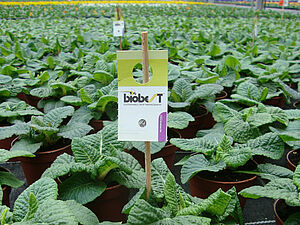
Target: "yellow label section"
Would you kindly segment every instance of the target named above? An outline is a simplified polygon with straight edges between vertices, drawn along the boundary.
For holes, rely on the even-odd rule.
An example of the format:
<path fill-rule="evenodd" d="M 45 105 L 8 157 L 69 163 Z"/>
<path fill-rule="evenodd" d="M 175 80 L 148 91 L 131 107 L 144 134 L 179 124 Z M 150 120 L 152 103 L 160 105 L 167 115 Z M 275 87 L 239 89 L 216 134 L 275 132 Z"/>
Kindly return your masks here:
<path fill-rule="evenodd" d="M 149 66 L 151 66 L 153 73 L 151 80 L 148 83 L 144 84 L 137 83 L 133 77 L 132 73 L 134 68 L 137 63 L 142 63 L 142 51 L 118 51 L 117 54 L 118 81 L 119 86 L 168 86 L 168 54 L 167 50 L 149 50 Z"/>

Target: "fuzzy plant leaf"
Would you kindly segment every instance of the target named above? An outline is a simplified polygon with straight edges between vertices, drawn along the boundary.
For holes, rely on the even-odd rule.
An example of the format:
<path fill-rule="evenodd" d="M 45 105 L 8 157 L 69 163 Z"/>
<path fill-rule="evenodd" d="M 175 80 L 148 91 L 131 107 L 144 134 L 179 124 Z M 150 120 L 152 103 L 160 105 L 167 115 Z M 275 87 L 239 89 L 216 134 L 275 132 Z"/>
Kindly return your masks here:
<path fill-rule="evenodd" d="M 299 130 L 300 124 L 300 120 L 293 120 L 295 121 L 290 121 L 288 126 L 287 127 L 283 129 L 271 127 L 270 128 L 273 132 L 277 133 L 280 138 L 289 145 L 292 146 L 296 144 L 300 141 L 300 128 Z"/>
<path fill-rule="evenodd" d="M 71 95 L 66 95 L 68 96 L 64 96 L 60 98 L 60 102 L 61 101 L 67 104 L 75 106 L 80 106 L 82 105 L 82 101 L 80 97 L 75 96 Z"/>
<path fill-rule="evenodd" d="M 214 148 L 215 148 L 215 144 L 213 142 L 209 141 L 204 138 L 183 139 L 179 138 L 172 138 L 170 141 L 170 143 L 182 150 L 189 151 L 198 152 L 196 153 L 201 153 L 209 155 L 212 153 Z"/>
<path fill-rule="evenodd" d="M 181 179 L 182 183 L 186 183 L 189 180 L 195 175 L 199 172 L 204 171 L 208 171 L 217 172 L 225 168 L 226 166 L 225 162 L 223 161 L 216 162 L 207 160 L 202 154 L 198 154 L 193 156 L 192 156 L 186 161 L 182 167 L 181 172 Z"/>
<path fill-rule="evenodd" d="M 179 95 L 182 100 L 185 101 L 191 96 L 192 96 L 193 92 L 192 88 L 191 87 L 190 83 L 188 83 L 185 79 L 181 78 L 174 82 L 172 90 L 178 95 Z"/>
<path fill-rule="evenodd" d="M 253 186 L 242 190 L 239 194 L 240 194 L 244 197 L 258 199 L 256 198 L 264 197 L 276 199 L 283 199 L 289 204 L 293 206 L 300 206 L 300 202 L 299 195 L 296 185 L 294 184 L 292 179 L 286 178 L 277 178 L 279 179 L 274 179 L 272 180 L 264 186 Z"/>
<path fill-rule="evenodd" d="M 180 129 L 184 129 L 184 128 L 188 127 L 189 123 L 190 122 L 195 121 L 194 117 L 188 113 L 184 112 L 169 112 L 167 116 L 167 126 L 170 128 Z"/>
<path fill-rule="evenodd" d="M 136 225 L 153 224 L 157 224 L 157 222 L 166 218 L 169 218 L 170 216 L 167 212 L 162 209 L 151 206 L 147 201 L 140 199 L 136 201 L 136 202 L 132 209 L 130 211 L 127 222 L 130 225 Z"/>
<path fill-rule="evenodd" d="M 287 115 L 289 120 L 299 120 L 300 118 L 300 110 L 298 109 L 291 109 L 287 110 L 284 110 Z"/>
<path fill-rule="evenodd" d="M 160 202 L 164 197 L 164 187 L 166 182 L 166 178 L 169 172 L 170 172 L 167 166 L 161 157 L 152 161 L 151 166 L 151 180 L 152 190 L 157 201 Z"/>
<path fill-rule="evenodd" d="M 259 131 L 257 127 L 253 127 L 247 122 L 243 121 L 243 120 L 236 117 L 233 117 L 226 122 L 224 128 L 226 136 L 227 135 L 232 137 L 235 142 L 241 143 L 245 143 L 250 139 L 252 139 L 257 137 L 260 135 Z"/>
<path fill-rule="evenodd" d="M 246 148 L 233 148 L 229 150 L 229 151 L 222 154 L 222 158 L 228 167 L 232 169 L 236 169 L 238 167 L 245 165 L 250 159 L 252 157 L 251 150 L 249 147 L 244 147 Z"/>
<path fill-rule="evenodd" d="M 10 151 L 13 152 L 20 152 L 35 153 L 38 149 L 39 151 L 40 147 L 44 144 L 41 142 L 36 142 L 30 138 L 22 138 L 24 139 L 17 140 L 11 148 Z"/>
<path fill-rule="evenodd" d="M 50 199 L 40 204 L 39 205 L 37 210 L 31 222 L 38 223 L 52 225 L 59 224 L 78 225 L 78 221 L 66 202 L 58 200 Z"/>
<path fill-rule="evenodd" d="M 168 173 L 165 184 L 164 189 L 164 194 L 167 204 L 171 211 L 173 216 L 175 216 L 177 213 L 179 209 L 179 198 L 176 187 L 176 183 L 175 178 L 172 174 L 173 173 Z"/>
<path fill-rule="evenodd" d="M 300 212 L 297 212 L 289 216 L 285 222 L 284 221 L 284 225 L 298 225 L 300 221 Z"/>
<path fill-rule="evenodd" d="M 52 163 L 50 167 L 46 169 L 42 176 L 43 177 L 48 177 L 54 179 L 58 178 L 59 177 L 64 176 L 72 172 L 82 172 L 84 171 L 89 172 L 91 171 L 93 167 L 80 162 L 76 162 L 74 156 L 72 156 L 66 153 L 63 154 L 58 156 L 54 162 Z"/>
<path fill-rule="evenodd" d="M 248 81 L 241 83 L 237 88 L 237 89 L 236 93 L 240 95 L 248 98 L 252 100 L 259 101 L 261 97 L 261 94 L 259 89 L 255 85 L 250 82 L 246 82 Z"/>
<path fill-rule="evenodd" d="M 293 181 L 296 186 L 297 186 L 299 191 L 300 191 L 300 166 L 299 164 L 296 168 L 295 172 L 294 170 Z M 300 192 L 299 194 L 299 201 L 300 199 Z"/>
<path fill-rule="evenodd" d="M 35 155 L 29 152 L 25 151 L 21 151 L 17 150 L 13 151 L 9 151 L 4 149 L 0 149 L 0 163 L 3 163 L 10 159 L 17 157 L 22 157 L 20 156 L 29 157 L 34 157 Z"/>
<path fill-rule="evenodd" d="M 65 202 L 69 209 L 76 218 L 76 220 L 80 223 L 78 224 L 87 225 L 99 225 L 99 222 L 97 217 L 91 210 L 84 206 L 80 204 L 73 200 L 69 200 Z"/>
<path fill-rule="evenodd" d="M 130 173 L 126 172 L 126 170 L 119 170 L 111 171 L 113 172 L 107 175 L 109 176 L 105 179 L 108 181 L 113 181 L 118 183 L 128 188 L 140 188 L 144 186 L 145 180 L 145 172 L 144 170 L 136 159 L 129 154 L 124 152 L 119 151 L 116 156 L 120 161 L 121 162 L 126 163 L 127 169 L 127 170 L 130 169 Z"/>
<path fill-rule="evenodd" d="M 276 133 L 272 133 L 270 132 L 256 138 L 257 139 L 252 139 L 248 141 L 246 145 L 250 147 L 252 150 L 252 155 L 263 155 L 272 159 L 280 159 L 284 152 L 284 143 L 281 139 Z"/>
<path fill-rule="evenodd" d="M 235 110 L 222 103 L 218 102 L 215 105 L 215 110 L 218 116 L 221 120 L 224 124 L 225 123 L 229 120 L 234 117 L 238 117 L 240 116 L 238 111 Z"/>
<path fill-rule="evenodd" d="M 24 221 L 29 221 L 34 218 L 34 215 L 37 210 L 38 206 L 37 200 L 33 193 L 30 193 L 28 202 L 29 208 L 28 206 L 28 211 L 23 220 Z"/>
<path fill-rule="evenodd" d="M 4 127 L 0 127 L 0 140 L 1 140 L 12 137 L 14 135 L 19 135 L 28 134 L 30 132 L 30 128 L 28 124 L 24 123 L 16 123 L 16 124 L 9 126 Z"/>
<path fill-rule="evenodd" d="M 69 116 L 73 115 L 74 111 L 74 108 L 71 106 L 66 106 L 62 107 L 56 108 L 52 110 L 45 115 L 43 119 L 44 123 L 51 127 L 56 128 L 62 123 L 63 119 L 67 118 Z"/>
<path fill-rule="evenodd" d="M 257 167 L 257 174 L 263 178 L 264 179 L 268 179 L 270 180 L 278 178 L 288 178 L 292 179 L 293 177 L 293 172 L 290 170 L 284 167 L 279 166 L 269 163 L 265 163 L 267 164 L 259 164 Z"/>
<path fill-rule="evenodd" d="M 285 125 L 286 126 L 288 126 L 289 120 L 288 113 L 287 115 L 286 111 L 281 109 L 277 107 L 267 107 L 267 113 L 271 115 L 271 116 L 274 121 L 277 121 Z"/>
<path fill-rule="evenodd" d="M 6 185 L 10 186 L 14 188 L 17 188 L 23 185 L 24 183 L 24 182 L 16 178 L 14 174 L 10 173 L 11 172 L 0 171 L 0 185 Z"/>
<path fill-rule="evenodd" d="M 151 154 L 153 154 L 157 153 L 163 149 L 165 147 L 166 143 L 167 142 L 151 142 L 150 144 L 150 148 Z M 144 153 L 145 151 L 145 146 L 144 142 L 138 141 L 134 141 L 136 142 L 131 142 L 134 148 L 135 148 L 140 151 Z"/>
<path fill-rule="evenodd" d="M 26 189 L 19 195 L 15 202 L 13 210 L 13 217 L 16 222 L 19 222 L 23 220 L 29 210 L 29 199 L 31 192 L 35 197 L 38 205 L 40 205 L 44 203 L 57 198 L 57 185 L 55 181 L 49 178 L 41 178 Z"/>
<path fill-rule="evenodd" d="M 65 200 L 74 200 L 79 203 L 81 204 L 85 204 L 92 201 L 98 197 L 104 192 L 106 188 L 106 184 L 104 182 L 91 179 L 90 175 L 86 173 L 82 172 L 84 173 L 77 173 L 73 175 L 69 178 L 64 181 L 60 186 L 59 193 L 60 199 Z"/>
<path fill-rule="evenodd" d="M 216 95 L 216 94 L 221 92 L 223 90 L 223 86 L 222 86 L 218 84 L 204 84 L 196 88 L 192 95 L 187 100 L 191 102 L 197 99 L 207 99 L 212 96 Z"/>
<path fill-rule="evenodd" d="M 62 126 L 59 131 L 57 135 L 67 139 L 72 139 L 76 137 L 82 137 L 89 133 L 93 128 L 87 124 L 86 123 L 76 122 L 71 122 L 73 123 L 69 123 L 65 126 Z"/>
<path fill-rule="evenodd" d="M 162 220 L 155 223 L 155 224 L 160 225 L 167 225 L 171 224 L 182 225 L 190 224 L 188 225 L 196 225 L 200 224 L 203 225 L 207 225 L 211 224 L 211 219 L 206 217 L 194 216 L 189 215 L 187 216 L 180 216 L 172 218 L 166 218 Z"/>
<path fill-rule="evenodd" d="M 42 98 L 46 98 L 54 95 L 54 92 L 52 88 L 48 87 L 39 87 L 35 88 L 30 91 L 30 95 Z"/>

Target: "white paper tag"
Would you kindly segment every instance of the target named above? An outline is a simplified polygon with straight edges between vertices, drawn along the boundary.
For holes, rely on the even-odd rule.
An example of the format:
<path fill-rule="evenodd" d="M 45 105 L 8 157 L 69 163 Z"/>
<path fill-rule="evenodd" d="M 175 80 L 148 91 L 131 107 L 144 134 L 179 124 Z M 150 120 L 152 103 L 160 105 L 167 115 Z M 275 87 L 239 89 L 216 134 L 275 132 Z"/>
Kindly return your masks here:
<path fill-rule="evenodd" d="M 155 86 L 153 87 L 119 87 L 118 91 L 119 113 L 118 118 L 119 124 L 119 132 L 118 134 L 119 140 L 146 141 L 166 141 L 166 132 L 165 128 L 167 121 L 167 86 L 158 87 L 160 86 Z"/>
<path fill-rule="evenodd" d="M 288 0 L 284 0 L 284 5 L 286 8 L 289 4 L 289 1 Z"/>
<path fill-rule="evenodd" d="M 151 79 L 148 83 L 144 84 L 137 83 L 133 78 L 132 73 L 134 66 L 142 61 L 142 51 L 117 51 L 118 75 L 118 140 L 123 141 L 146 141 L 165 142 L 167 139 L 167 115 L 168 93 L 168 52 L 164 50 L 149 50 L 149 64 L 152 68 L 153 74 Z"/>
<path fill-rule="evenodd" d="M 118 37 L 120 37 L 124 35 L 124 31 L 125 25 L 124 21 L 114 21 L 113 24 L 113 36 Z"/>

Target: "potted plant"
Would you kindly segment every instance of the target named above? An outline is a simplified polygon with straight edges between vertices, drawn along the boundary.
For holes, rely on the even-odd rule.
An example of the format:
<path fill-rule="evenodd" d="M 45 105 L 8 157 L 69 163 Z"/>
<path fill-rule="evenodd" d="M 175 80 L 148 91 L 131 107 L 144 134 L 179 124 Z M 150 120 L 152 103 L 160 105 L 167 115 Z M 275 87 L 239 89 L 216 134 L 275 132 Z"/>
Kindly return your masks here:
<path fill-rule="evenodd" d="M 0 104 L 0 127 L 6 126 L 12 124 L 14 124 L 18 122 L 23 122 L 27 119 L 32 115 L 39 116 L 43 115 L 44 114 L 35 108 L 26 104 L 25 102 L 20 100 L 16 98 L 8 98 L 8 99 Z M 0 148 L 6 149 L 10 149 L 12 141 L 16 138 L 13 136 L 14 137 L 7 138 L 0 140 Z"/>
<path fill-rule="evenodd" d="M 99 220 L 124 221 L 126 216 L 121 214 L 122 208 L 128 202 L 129 188 L 140 188 L 145 183 L 145 176 L 144 171 L 137 161 L 129 154 L 124 151 L 124 143 L 117 140 L 117 134 L 113 128 L 114 124 L 110 124 L 105 126 L 102 130 L 95 134 L 88 135 L 80 138 L 74 138 L 72 141 L 72 148 L 73 156 L 66 154 L 60 155 L 44 173 L 42 177 L 49 177 L 55 179 L 59 179 L 59 198 L 65 200 L 75 200 L 79 203 L 84 204 L 94 212 L 98 216 Z"/>
<path fill-rule="evenodd" d="M 19 150 L 23 150 L 35 153 L 36 157 L 34 159 L 22 158 L 21 162 L 27 182 L 30 184 L 39 178 L 45 169 L 49 167 L 56 157 L 61 154 L 70 150 L 69 140 L 75 137 L 80 137 L 85 135 L 92 129 L 88 124 L 90 117 L 85 116 L 86 112 L 83 107 L 75 111 L 72 106 L 66 106 L 64 107 L 56 108 L 41 116 L 32 116 L 30 121 L 26 123 L 24 122 L 19 122 L 13 125 L 0 128 L 0 139 L 8 138 L 14 135 L 18 136 L 18 137 L 9 151 Z M 64 123 L 65 119 L 70 116 L 72 116 L 70 120 L 65 125 Z"/>
<path fill-rule="evenodd" d="M 49 178 L 41 178 L 26 189 L 19 195 L 15 202 L 12 212 L 11 212 L 9 207 L 2 205 L 0 206 L 1 210 L 1 223 L 4 224 L 20 225 L 21 224 L 25 225 L 50 224 L 65 224 L 76 225 L 80 224 L 85 225 L 98 225 L 99 222 L 96 216 L 87 208 L 73 200 L 63 201 L 57 199 L 57 193 L 58 191 L 56 182 Z"/>
<path fill-rule="evenodd" d="M 190 139 L 171 139 L 170 142 L 182 150 L 194 152 L 194 154 L 185 157 L 176 165 L 182 165 L 181 174 L 181 180 L 183 184 L 190 180 L 191 188 L 191 194 L 201 197 L 206 197 L 210 194 L 218 189 L 218 185 L 226 191 L 233 186 L 239 191 L 248 186 L 252 185 L 256 177 L 252 175 L 245 176 L 234 172 L 236 170 L 249 170 L 249 167 L 255 169 L 256 164 L 252 162 L 252 156 L 261 155 L 274 159 L 279 159 L 282 155 L 284 151 L 284 143 L 276 133 L 270 131 L 266 127 L 262 130 L 261 126 L 278 120 L 284 122 L 288 122 L 287 117 L 283 116 L 278 119 L 276 116 L 272 117 L 273 107 L 269 108 L 263 106 L 259 109 L 255 107 L 248 108 L 240 112 L 230 108 L 221 103 L 216 103 L 217 120 L 222 120 L 224 123 L 217 123 L 212 130 L 201 130 L 198 134 L 203 136 L 201 137 Z M 241 202 L 242 207 L 246 201 Z"/>
<path fill-rule="evenodd" d="M 123 212 L 128 214 L 128 218 L 127 223 L 132 225 L 139 224 L 161 224 L 165 223 L 172 224 L 192 224 L 231 223 L 229 222 L 244 224 L 242 213 L 235 189 L 233 188 L 226 192 L 224 192 L 220 189 L 211 195 L 206 199 L 202 199 L 191 196 L 187 193 L 177 184 L 174 177 L 162 159 L 157 159 L 152 162 L 151 172 L 152 187 L 150 197 L 147 201 L 145 187 L 141 188 L 131 200 L 123 207 Z"/>
<path fill-rule="evenodd" d="M 289 122 L 288 126 L 283 126 L 271 127 L 272 131 L 278 134 L 281 138 L 292 150 L 288 152 L 287 156 L 286 156 L 288 163 L 288 167 L 292 170 L 294 171 L 300 160 L 300 150 L 299 152 L 300 146 L 300 110 L 295 109 L 291 109 L 289 110 L 285 110 L 285 112 L 288 116 Z"/>
<path fill-rule="evenodd" d="M 256 199 L 262 197 L 272 198 L 276 200 L 274 207 L 274 211 L 276 219 L 276 225 L 291 224 L 298 224 L 300 220 L 300 192 L 299 194 L 300 186 L 300 166 L 298 165 L 294 173 L 286 168 L 270 164 L 264 164 L 258 166 L 257 170 L 249 172 L 256 174 L 269 181 L 266 185 L 262 186 L 253 186 L 245 189 L 240 192 L 241 195 L 248 198 L 252 198 Z"/>
<path fill-rule="evenodd" d="M 9 196 L 11 189 L 11 187 L 16 188 L 21 187 L 24 183 L 24 182 L 16 178 L 10 171 L 3 167 L 0 167 L 0 184 L 2 188 L 1 190 L 3 195 L 1 195 L 2 197 L 2 201 L 1 201 L 3 205 L 9 206 Z M 13 158 L 22 156 L 23 157 L 35 157 L 32 153 L 24 151 L 21 151 L 17 150 L 13 152 L 8 151 L 4 149 L 0 149 L 0 163 L 4 163 Z"/>
<path fill-rule="evenodd" d="M 193 90 L 191 83 L 189 83 L 187 79 L 181 78 L 174 82 L 172 89 L 170 91 L 169 102 L 168 104 L 172 111 L 177 111 L 179 110 L 187 112 L 194 116 L 195 121 L 191 123 L 189 128 L 181 135 L 184 137 L 194 137 L 197 130 L 201 129 L 210 128 L 214 125 L 214 121 L 210 114 L 208 113 L 207 109 L 212 110 L 215 99 L 215 95 L 223 90 L 223 86 L 216 84 L 205 84 L 198 86 Z M 205 105 L 206 107 L 204 108 L 200 105 Z"/>

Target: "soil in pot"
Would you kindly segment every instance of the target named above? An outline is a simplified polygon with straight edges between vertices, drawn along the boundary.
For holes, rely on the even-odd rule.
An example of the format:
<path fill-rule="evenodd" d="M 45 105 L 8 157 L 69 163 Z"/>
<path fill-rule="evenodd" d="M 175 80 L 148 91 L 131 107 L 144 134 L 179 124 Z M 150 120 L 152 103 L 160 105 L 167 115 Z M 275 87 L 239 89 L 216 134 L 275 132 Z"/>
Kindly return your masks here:
<path fill-rule="evenodd" d="M 300 211 L 300 207 L 296 207 L 288 206 L 285 202 L 284 200 L 280 199 L 278 200 L 276 200 L 274 204 L 274 212 L 276 221 L 276 225 L 283 225 L 285 221 L 286 221 L 289 216 L 295 213 Z"/>
<path fill-rule="evenodd" d="M 235 186 L 237 193 L 243 189 L 254 185 L 257 176 L 248 174 L 236 173 L 228 169 L 215 173 L 207 171 L 203 171 L 194 176 L 190 181 L 190 191 L 192 196 L 196 196 L 202 198 L 206 198 L 220 188 L 224 191 L 226 191 Z M 250 161 L 244 166 L 237 169 L 240 170 L 252 170 L 256 168 L 256 164 Z M 238 196 L 242 209 L 246 203 L 246 199 L 241 196 Z"/>
<path fill-rule="evenodd" d="M 92 119 L 89 123 L 89 125 L 94 129 L 90 132 L 91 134 L 96 133 L 102 129 L 103 127 L 103 120 L 98 120 Z"/>
<path fill-rule="evenodd" d="M 55 149 L 43 151 L 39 151 L 34 154 L 37 156 L 32 158 L 28 157 L 20 157 L 21 165 L 24 172 L 24 174 L 28 184 L 29 185 L 33 183 L 40 178 L 44 171 L 51 166 L 52 162 L 60 155 L 64 153 L 72 154 L 71 147 L 69 141 L 65 143 L 63 142 Z M 65 145 L 64 148 L 60 146 Z"/>
<path fill-rule="evenodd" d="M 119 185 L 114 185 L 116 186 L 108 187 L 104 193 L 93 201 L 89 203 L 86 204 L 86 208 L 87 207 L 95 213 L 98 218 L 100 222 L 105 221 L 120 222 L 118 221 L 126 222 L 127 216 L 127 215 L 121 213 L 123 208 L 125 204 L 127 204 L 129 196 L 129 189 L 123 186 Z"/>
<path fill-rule="evenodd" d="M 296 168 L 300 161 L 300 149 L 294 149 L 296 150 L 291 150 L 287 155 L 288 167 L 290 170 L 295 171 Z"/>

